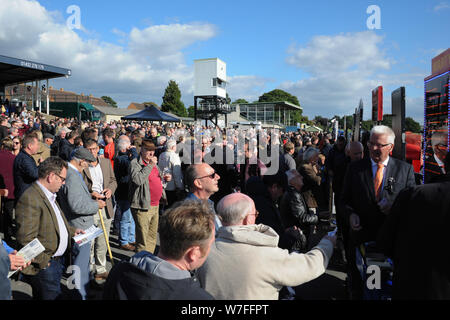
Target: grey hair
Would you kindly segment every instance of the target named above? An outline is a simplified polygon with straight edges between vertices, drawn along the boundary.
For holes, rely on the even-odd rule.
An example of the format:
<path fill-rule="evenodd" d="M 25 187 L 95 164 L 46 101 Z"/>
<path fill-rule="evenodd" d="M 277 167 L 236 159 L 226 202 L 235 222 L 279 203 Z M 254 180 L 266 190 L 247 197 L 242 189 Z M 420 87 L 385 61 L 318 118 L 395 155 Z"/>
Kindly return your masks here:
<path fill-rule="evenodd" d="M 167 141 L 167 138 L 164 136 L 159 136 L 157 139 L 157 143 L 160 144 L 161 144 L 163 140 Z"/>
<path fill-rule="evenodd" d="M 167 145 L 167 150 L 169 150 L 175 146 L 177 145 L 175 144 L 177 144 L 175 140 L 171 139 L 167 142 L 166 147 Z"/>
<path fill-rule="evenodd" d="M 121 136 L 118 141 L 117 146 L 120 151 L 125 150 L 130 144 L 131 146 L 131 143 L 129 139 L 121 138 L 123 136 Z"/>
<path fill-rule="evenodd" d="M 395 140 L 395 134 L 393 130 L 387 126 L 381 125 L 377 125 L 379 126 L 374 126 L 370 132 L 370 138 L 372 138 L 372 135 L 375 134 L 384 134 L 388 136 L 388 143 L 394 144 Z"/>
<path fill-rule="evenodd" d="M 219 202 L 217 206 L 217 212 L 224 226 L 228 226 L 235 225 L 239 224 L 252 210 L 253 206 L 252 200 L 249 198 L 242 199 L 241 201 L 237 201 L 230 204 L 225 207 L 224 204 L 224 197 Z"/>
<path fill-rule="evenodd" d="M 303 161 L 307 163 L 309 163 L 312 158 L 320 153 L 318 149 L 309 147 L 303 154 Z"/>
<path fill-rule="evenodd" d="M 447 144 L 448 140 L 448 136 L 446 132 L 438 131 L 434 133 L 433 134 L 431 138 L 431 143 L 433 147 L 438 144 L 444 142 L 442 143 Z M 443 129 L 445 128 L 440 128 Z M 446 131 L 446 128 L 445 129 Z"/>

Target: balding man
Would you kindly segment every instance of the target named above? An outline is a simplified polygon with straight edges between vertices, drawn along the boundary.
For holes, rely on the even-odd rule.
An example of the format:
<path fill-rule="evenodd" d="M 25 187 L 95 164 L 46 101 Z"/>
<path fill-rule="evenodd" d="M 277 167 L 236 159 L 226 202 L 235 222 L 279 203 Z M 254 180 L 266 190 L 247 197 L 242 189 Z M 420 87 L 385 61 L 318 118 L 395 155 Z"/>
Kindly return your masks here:
<path fill-rule="evenodd" d="M 364 155 L 364 148 L 361 142 L 357 141 L 350 141 L 352 142 L 348 143 L 345 149 L 346 156 L 349 158 L 351 162 L 357 161 L 363 159 Z"/>
<path fill-rule="evenodd" d="M 255 220 L 258 215 L 253 200 L 245 194 L 239 193 L 234 193 L 224 197 L 219 203 L 216 210 L 224 226 L 217 231 L 216 240 L 212 246 L 210 254 L 205 263 L 199 270 L 199 277 L 201 285 L 217 299 L 226 300 L 274 300 L 278 299 L 280 289 L 284 286 L 296 286 L 312 280 L 324 273 L 332 254 L 335 241 L 335 236 L 325 236 L 318 245 L 306 254 L 291 253 L 278 247 L 278 235 L 271 227 L 261 224 L 255 226 Z"/>
<path fill-rule="evenodd" d="M 215 212 L 214 207 L 214 202 L 208 198 L 219 190 L 218 183 L 220 177 L 210 165 L 205 163 L 199 164 L 194 164 L 188 167 L 185 174 L 185 178 L 186 184 L 189 189 L 189 193 L 186 198 L 186 200 L 207 200 L 213 211 Z M 222 224 L 216 214 L 215 219 L 215 227 L 217 231 L 222 225 Z"/>

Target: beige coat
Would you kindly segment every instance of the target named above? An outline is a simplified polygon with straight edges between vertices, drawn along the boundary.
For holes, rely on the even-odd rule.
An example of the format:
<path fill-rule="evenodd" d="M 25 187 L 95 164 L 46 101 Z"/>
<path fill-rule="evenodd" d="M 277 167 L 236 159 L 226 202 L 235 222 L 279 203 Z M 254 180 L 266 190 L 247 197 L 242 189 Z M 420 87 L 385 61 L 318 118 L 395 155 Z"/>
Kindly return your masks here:
<path fill-rule="evenodd" d="M 233 226 L 219 228 L 216 240 L 205 263 L 199 270 L 199 278 L 202 287 L 217 299 L 222 300 L 278 300 L 280 289 L 284 286 L 297 286 L 317 278 L 324 273 L 333 252 L 333 245 L 330 240 L 323 239 L 319 244 L 306 254 L 291 253 L 278 247 L 278 235 L 273 229 L 265 225 Z"/>
<path fill-rule="evenodd" d="M 98 158 L 100 162 L 100 166 L 103 174 L 103 188 L 112 190 L 112 196 L 114 196 L 115 191 L 117 188 L 117 184 L 113 169 L 112 168 L 110 160 L 105 158 Z M 92 186 L 93 184 L 89 169 L 90 168 L 86 168 L 83 172 L 83 177 L 89 190 L 89 192 L 93 193 Z M 108 218 L 110 219 L 114 217 L 114 210 L 112 201 L 112 197 L 106 200 L 106 213 Z"/>

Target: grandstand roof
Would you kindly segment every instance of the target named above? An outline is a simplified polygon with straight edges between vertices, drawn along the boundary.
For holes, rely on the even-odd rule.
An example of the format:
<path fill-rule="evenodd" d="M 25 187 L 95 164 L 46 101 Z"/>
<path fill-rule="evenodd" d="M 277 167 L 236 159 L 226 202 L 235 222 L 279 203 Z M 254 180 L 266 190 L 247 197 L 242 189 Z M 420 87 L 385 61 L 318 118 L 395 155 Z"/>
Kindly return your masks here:
<path fill-rule="evenodd" d="M 0 55 L 0 86 L 4 86 L 14 84 L 55 78 L 67 76 L 71 76 L 71 70 L 22 59 L 14 58 Z"/>

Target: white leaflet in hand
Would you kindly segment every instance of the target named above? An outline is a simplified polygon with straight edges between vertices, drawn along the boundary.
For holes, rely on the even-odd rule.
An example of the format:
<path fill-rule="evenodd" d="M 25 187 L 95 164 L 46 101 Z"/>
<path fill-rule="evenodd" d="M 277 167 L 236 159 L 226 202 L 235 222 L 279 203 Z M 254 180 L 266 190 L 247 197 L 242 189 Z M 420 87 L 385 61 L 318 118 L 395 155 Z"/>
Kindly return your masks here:
<path fill-rule="evenodd" d="M 26 263 L 27 263 L 41 253 L 45 251 L 44 247 L 37 238 L 35 238 L 29 243 L 19 251 L 16 254 L 22 256 L 25 262 Z M 13 271 L 9 271 L 8 278 L 16 272 L 17 270 Z"/>
<path fill-rule="evenodd" d="M 93 225 L 90 228 L 86 229 L 84 234 L 80 234 L 78 235 L 73 237 L 74 241 L 80 246 L 82 246 L 88 243 L 99 236 L 103 233 L 102 229 L 99 228 Z"/>

